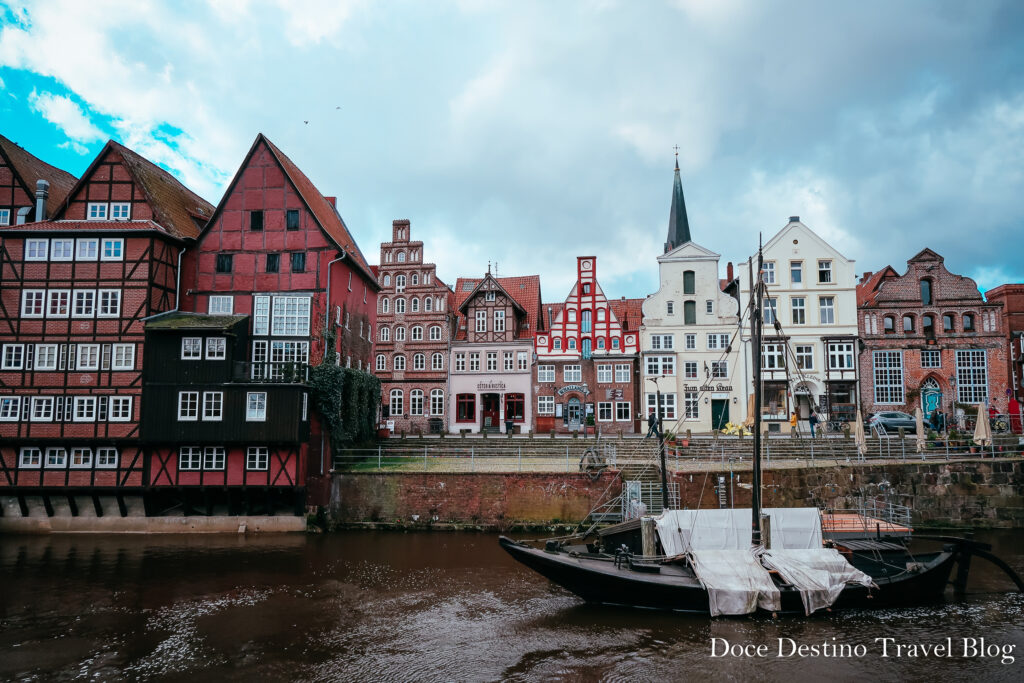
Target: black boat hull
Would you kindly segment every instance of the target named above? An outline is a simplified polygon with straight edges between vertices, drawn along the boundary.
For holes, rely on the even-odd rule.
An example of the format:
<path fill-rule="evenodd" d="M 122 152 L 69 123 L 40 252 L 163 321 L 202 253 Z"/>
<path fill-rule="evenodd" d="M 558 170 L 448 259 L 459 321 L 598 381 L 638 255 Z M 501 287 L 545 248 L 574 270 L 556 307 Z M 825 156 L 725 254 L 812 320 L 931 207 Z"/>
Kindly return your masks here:
<path fill-rule="evenodd" d="M 542 550 L 523 545 L 502 536 L 498 542 L 513 558 L 588 602 L 633 607 L 703 613 L 710 613 L 708 593 L 695 578 L 636 571 L 624 565 L 617 569 L 614 562 L 574 557 L 567 553 Z M 870 589 L 855 585 L 846 586 L 833 608 L 873 608 L 928 604 L 941 600 L 957 556 L 955 552 L 943 551 L 914 557 L 921 567 L 918 571 L 904 571 L 895 575 L 874 578 L 879 587 Z M 804 614 L 804 609 L 798 590 L 781 589 L 781 612 Z"/>

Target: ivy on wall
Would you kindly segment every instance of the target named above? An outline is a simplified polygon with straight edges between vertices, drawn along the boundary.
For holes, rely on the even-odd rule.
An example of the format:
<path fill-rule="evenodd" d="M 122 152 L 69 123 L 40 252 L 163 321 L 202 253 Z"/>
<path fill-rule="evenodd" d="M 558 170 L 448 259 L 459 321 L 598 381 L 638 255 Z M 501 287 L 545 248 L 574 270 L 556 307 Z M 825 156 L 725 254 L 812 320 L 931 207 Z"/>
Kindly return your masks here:
<path fill-rule="evenodd" d="M 381 384 L 379 379 L 370 373 L 337 365 L 335 348 L 336 338 L 334 331 L 329 329 L 325 332 L 324 341 L 328 352 L 322 362 L 311 369 L 308 382 L 314 398 L 314 406 L 320 415 L 323 426 L 330 438 L 332 453 L 336 454 L 345 446 L 369 441 L 375 436 L 377 412 L 380 401 Z"/>

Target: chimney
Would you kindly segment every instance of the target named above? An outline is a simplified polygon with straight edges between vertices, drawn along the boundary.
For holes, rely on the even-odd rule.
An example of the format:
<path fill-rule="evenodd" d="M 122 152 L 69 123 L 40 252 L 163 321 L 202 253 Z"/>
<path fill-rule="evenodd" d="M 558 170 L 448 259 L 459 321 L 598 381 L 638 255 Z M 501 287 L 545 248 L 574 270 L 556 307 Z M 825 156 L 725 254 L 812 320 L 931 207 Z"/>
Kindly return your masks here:
<path fill-rule="evenodd" d="M 731 261 L 727 263 L 727 278 L 728 282 L 732 282 L 735 278 L 734 277 L 734 266 Z"/>
<path fill-rule="evenodd" d="M 39 179 L 36 185 L 36 221 L 41 221 L 46 220 L 46 203 L 48 196 L 49 184 L 46 180 Z"/>
<path fill-rule="evenodd" d="M 791 216 L 789 217 L 789 221 L 790 223 L 799 222 L 800 220 L 800 216 Z"/>
<path fill-rule="evenodd" d="M 550 306 L 548 306 L 548 329 L 550 330 L 552 326 L 553 322 L 553 308 Z"/>
<path fill-rule="evenodd" d="M 333 196 L 327 196 L 323 197 L 331 204 L 331 206 L 337 209 L 337 198 Z"/>
<path fill-rule="evenodd" d="M 28 214 L 32 211 L 32 207 L 22 207 L 18 209 L 17 216 L 17 225 L 22 225 L 27 222 Z"/>

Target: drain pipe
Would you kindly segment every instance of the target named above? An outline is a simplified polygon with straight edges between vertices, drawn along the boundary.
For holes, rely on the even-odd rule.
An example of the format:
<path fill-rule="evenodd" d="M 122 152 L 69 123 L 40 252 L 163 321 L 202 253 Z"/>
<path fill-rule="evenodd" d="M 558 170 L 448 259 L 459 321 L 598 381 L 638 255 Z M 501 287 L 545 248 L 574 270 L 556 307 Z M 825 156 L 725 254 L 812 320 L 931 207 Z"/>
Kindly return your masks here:
<path fill-rule="evenodd" d="M 325 344 L 323 361 L 326 362 L 328 350 L 326 344 L 326 334 L 328 326 L 332 324 L 331 320 L 332 316 L 330 295 L 331 291 L 331 264 L 345 260 L 347 254 L 344 249 L 340 249 L 340 256 L 333 260 L 329 261 L 326 268 L 327 272 L 326 300 L 325 305 Z M 326 441 L 323 426 L 321 426 L 320 473 L 322 477 L 325 473 L 325 453 Z"/>

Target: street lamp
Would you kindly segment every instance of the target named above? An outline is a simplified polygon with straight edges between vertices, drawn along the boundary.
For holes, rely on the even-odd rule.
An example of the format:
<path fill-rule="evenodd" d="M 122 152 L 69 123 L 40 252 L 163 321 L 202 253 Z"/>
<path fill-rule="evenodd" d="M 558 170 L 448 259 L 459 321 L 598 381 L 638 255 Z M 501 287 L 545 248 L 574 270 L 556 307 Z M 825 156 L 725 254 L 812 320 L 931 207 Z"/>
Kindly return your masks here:
<path fill-rule="evenodd" d="M 590 392 L 589 391 L 588 385 L 585 381 L 582 385 L 582 391 L 584 399 L 582 409 L 582 416 L 583 438 L 586 439 L 587 433 L 586 426 L 587 428 L 587 415 L 586 411 L 587 407 L 587 398 Z M 596 432 L 596 424 L 595 426 L 595 434 Z"/>

